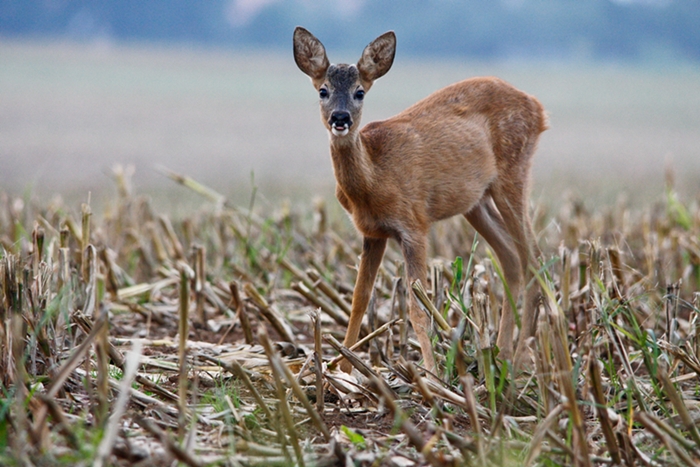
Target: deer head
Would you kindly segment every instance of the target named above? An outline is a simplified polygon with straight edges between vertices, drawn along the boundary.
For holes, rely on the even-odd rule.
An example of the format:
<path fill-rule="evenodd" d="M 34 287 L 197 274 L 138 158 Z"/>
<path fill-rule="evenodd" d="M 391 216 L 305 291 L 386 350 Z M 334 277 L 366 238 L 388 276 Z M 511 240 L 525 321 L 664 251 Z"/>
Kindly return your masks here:
<path fill-rule="evenodd" d="M 396 47 L 396 35 L 391 31 L 383 34 L 369 44 L 364 50 L 357 64 L 330 64 L 323 44 L 307 30 L 301 27 L 296 27 L 293 40 L 295 61 L 302 72 L 309 76 L 320 97 L 321 119 L 328 130 L 334 137 L 344 137 L 351 133 L 355 134 L 359 126 L 365 93 L 370 89 L 374 81 L 388 72 L 393 63 Z"/>

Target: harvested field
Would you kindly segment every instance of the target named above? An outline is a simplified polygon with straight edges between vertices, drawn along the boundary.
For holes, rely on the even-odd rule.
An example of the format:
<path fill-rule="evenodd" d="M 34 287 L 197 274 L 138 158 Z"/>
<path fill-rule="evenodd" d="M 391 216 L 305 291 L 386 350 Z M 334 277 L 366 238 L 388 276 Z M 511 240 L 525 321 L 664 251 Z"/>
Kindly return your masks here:
<path fill-rule="evenodd" d="M 322 202 L 301 213 L 285 206 L 266 212 L 238 208 L 217 193 L 185 177 L 172 177 L 192 190 L 183 198 L 204 196 L 205 205 L 177 218 L 155 210 L 147 198 L 131 191 L 129 171 L 115 169 L 114 178 L 119 196 L 102 211 L 0 194 L 0 415 L 0 465 L 19 465 L 184 465 L 384 465 L 388 466 L 451 465 L 696 465 L 700 460 L 700 207 L 697 200 L 678 199 L 669 176 L 667 191 L 647 208 L 630 208 L 623 201 L 591 211 L 571 198 L 551 213 L 547 205 L 535 205 L 535 227 L 543 257 L 538 277 L 549 294 L 540 311 L 537 337 L 531 342 L 532 366 L 517 375 L 498 357 L 494 332 L 504 291 L 499 270 L 486 246 L 461 218 L 437 224 L 431 233 L 431 281 L 421 290 L 403 282 L 401 253 L 390 243 L 366 322 L 367 343 L 352 351 L 340 347 L 360 248 L 358 236 L 328 213 Z M 407 291 L 416 289 L 435 318 L 434 341 L 441 385 L 425 377 L 405 314 Z M 349 376 L 332 369 L 340 352 L 352 361 L 356 370 Z"/>

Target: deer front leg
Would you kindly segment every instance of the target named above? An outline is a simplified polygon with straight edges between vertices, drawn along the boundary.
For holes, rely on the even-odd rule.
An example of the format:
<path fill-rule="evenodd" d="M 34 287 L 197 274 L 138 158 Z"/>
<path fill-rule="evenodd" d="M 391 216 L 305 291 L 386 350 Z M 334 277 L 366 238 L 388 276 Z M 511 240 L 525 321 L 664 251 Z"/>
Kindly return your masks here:
<path fill-rule="evenodd" d="M 384 254 L 387 242 L 386 238 L 375 238 L 365 237 L 363 243 L 363 250 L 361 255 L 358 275 L 353 294 L 350 318 L 347 331 L 343 345 L 348 348 L 355 344 L 358 339 L 362 321 L 364 315 L 371 297 L 376 276 Z M 346 372 L 350 372 L 352 368 L 351 362 L 343 360 L 340 365 L 341 369 Z"/>
<path fill-rule="evenodd" d="M 420 346 L 425 368 L 430 372 L 435 374 L 436 367 L 431 342 L 429 335 L 431 326 L 431 321 L 428 316 L 420 307 L 414 294 L 410 293 L 411 298 L 409 308 L 410 320 Z M 427 286 L 426 269 L 426 249 L 427 236 L 423 235 L 419 238 L 412 238 L 402 239 L 401 244 L 404 257 L 406 262 L 409 287 L 415 280 L 419 280 L 423 286 Z"/>

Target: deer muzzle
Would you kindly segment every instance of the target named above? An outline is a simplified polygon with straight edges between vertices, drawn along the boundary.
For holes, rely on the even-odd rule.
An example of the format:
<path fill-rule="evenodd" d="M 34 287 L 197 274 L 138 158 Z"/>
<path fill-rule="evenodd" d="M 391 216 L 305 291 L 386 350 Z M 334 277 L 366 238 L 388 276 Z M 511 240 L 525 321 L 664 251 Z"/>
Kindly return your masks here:
<path fill-rule="evenodd" d="M 329 120 L 329 124 L 331 128 L 332 133 L 336 136 L 345 136 L 348 132 L 353 123 L 350 113 L 346 111 L 333 111 Z"/>

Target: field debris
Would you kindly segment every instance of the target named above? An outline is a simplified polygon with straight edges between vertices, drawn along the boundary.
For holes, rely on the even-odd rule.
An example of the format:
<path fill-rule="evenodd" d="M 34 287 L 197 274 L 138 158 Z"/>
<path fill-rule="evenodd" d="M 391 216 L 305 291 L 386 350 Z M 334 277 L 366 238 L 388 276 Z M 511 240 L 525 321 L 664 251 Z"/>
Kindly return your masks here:
<path fill-rule="evenodd" d="M 400 251 L 392 244 L 386 252 L 359 344 L 349 350 L 342 345 L 360 248 L 358 236 L 343 221 L 333 222 L 320 201 L 304 212 L 259 213 L 231 206 L 224 197 L 184 176 L 168 175 L 207 200 L 204 206 L 179 219 L 155 211 L 146 197 L 132 193 L 126 170 L 115 170 L 118 197 L 103 211 L 0 194 L 0 465 L 173 465 L 174 460 L 187 466 L 350 465 L 420 466 L 513 465 L 698 465 L 700 461 L 700 211 L 698 201 L 683 203 L 670 188 L 656 205 L 634 211 L 622 203 L 590 211 L 581 201 L 568 201 L 554 214 L 539 206 L 534 222 L 543 256 L 536 276 L 548 294 L 539 311 L 537 336 L 530 341 L 530 360 L 517 371 L 498 358 L 495 337 L 504 288 L 488 247 L 461 218 L 437 224 L 431 233 L 430 284 L 405 284 Z M 406 294 L 415 292 L 433 320 L 434 350 L 440 374 L 426 375 L 406 315 Z M 355 367 L 350 375 L 336 369 L 342 357 Z"/>

